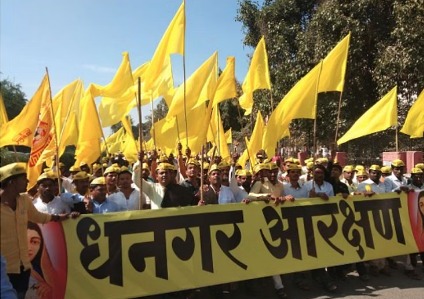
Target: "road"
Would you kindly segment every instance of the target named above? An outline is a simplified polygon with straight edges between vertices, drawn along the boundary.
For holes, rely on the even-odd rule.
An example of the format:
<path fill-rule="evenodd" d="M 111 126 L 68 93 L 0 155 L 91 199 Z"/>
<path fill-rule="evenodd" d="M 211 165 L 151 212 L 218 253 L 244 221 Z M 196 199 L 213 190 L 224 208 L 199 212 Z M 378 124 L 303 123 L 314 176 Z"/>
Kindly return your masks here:
<path fill-rule="evenodd" d="M 289 299 L 323 299 L 328 298 L 335 299 L 339 298 L 350 299 L 363 299 L 367 298 L 392 299 L 396 299 L 400 298 L 407 299 L 424 299 L 424 279 L 420 280 L 414 280 L 405 276 L 402 262 L 403 258 L 396 258 L 398 269 L 391 269 L 391 277 L 382 275 L 376 276 L 370 276 L 370 280 L 366 282 L 361 281 L 355 271 L 349 272 L 345 280 L 337 280 L 338 289 L 332 293 L 327 292 L 316 282 L 309 277 L 309 281 L 311 289 L 307 291 L 301 290 L 293 284 L 292 274 L 283 275 L 282 278 Z M 212 288 L 204 288 L 198 291 L 194 298 L 199 299 L 218 299 L 222 298 L 229 299 L 276 299 L 280 298 L 275 294 L 271 277 L 266 277 L 247 282 L 240 282 L 231 284 L 232 291 L 230 295 L 214 294 Z M 419 259 L 417 269 L 424 275 L 424 266 Z M 167 295 L 153 296 L 148 298 L 181 298 Z"/>

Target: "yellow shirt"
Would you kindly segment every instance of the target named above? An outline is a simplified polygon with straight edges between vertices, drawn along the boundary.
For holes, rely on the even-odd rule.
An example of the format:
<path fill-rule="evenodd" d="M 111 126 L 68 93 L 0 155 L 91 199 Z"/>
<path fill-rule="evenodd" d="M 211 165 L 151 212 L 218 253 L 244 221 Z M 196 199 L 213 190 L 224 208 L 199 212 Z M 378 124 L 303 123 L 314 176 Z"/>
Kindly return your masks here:
<path fill-rule="evenodd" d="M 274 185 L 266 178 L 265 178 L 263 183 L 260 181 L 255 182 L 251 189 L 249 194 L 248 197 L 249 199 L 253 199 L 264 196 L 271 195 L 275 197 L 283 196 L 283 192 L 284 188 L 282 183 L 278 182 Z"/>
<path fill-rule="evenodd" d="M 28 221 L 36 223 L 48 223 L 51 219 L 51 215 L 43 213 L 37 211 L 28 195 L 22 193 L 17 199 L 17 205 L 15 211 L 5 204 L 0 204 L 1 226 L 1 254 L 5 257 L 7 264 L 7 273 L 20 273 L 20 265 L 24 266 L 25 270 L 31 268 L 31 264 L 29 260 L 28 252 L 27 225 Z"/>

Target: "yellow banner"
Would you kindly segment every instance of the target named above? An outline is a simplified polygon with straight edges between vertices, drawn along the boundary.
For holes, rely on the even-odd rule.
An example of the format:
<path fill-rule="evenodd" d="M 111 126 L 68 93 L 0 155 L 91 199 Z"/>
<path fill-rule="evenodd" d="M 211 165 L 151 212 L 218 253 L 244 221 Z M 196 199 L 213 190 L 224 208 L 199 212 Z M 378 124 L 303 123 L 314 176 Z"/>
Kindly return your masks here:
<path fill-rule="evenodd" d="M 67 251 L 66 298 L 125 298 L 149 295 L 249 279 L 375 259 L 418 252 L 416 237 L 422 236 L 411 229 L 410 207 L 417 207 L 418 191 L 407 199 L 405 194 L 390 193 L 368 197 L 355 196 L 344 200 L 340 197 L 333 197 L 327 201 L 316 199 L 302 199 L 279 206 L 263 203 L 216 205 L 115 213 L 96 215 L 83 215 L 76 220 L 70 220 L 62 223 Z M 56 233 L 55 240 L 60 239 Z"/>

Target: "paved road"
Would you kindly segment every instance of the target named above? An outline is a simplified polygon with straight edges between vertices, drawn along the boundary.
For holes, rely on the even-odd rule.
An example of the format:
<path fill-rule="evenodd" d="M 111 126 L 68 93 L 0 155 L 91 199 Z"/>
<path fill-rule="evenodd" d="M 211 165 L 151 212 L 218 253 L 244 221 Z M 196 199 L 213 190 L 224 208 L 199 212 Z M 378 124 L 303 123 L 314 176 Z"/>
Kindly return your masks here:
<path fill-rule="evenodd" d="M 396 257 L 398 269 L 391 269 L 391 276 L 389 277 L 382 275 L 376 277 L 370 276 L 369 282 L 364 282 L 359 279 L 356 271 L 349 272 L 345 281 L 339 280 L 337 282 L 338 288 L 336 292 L 330 293 L 326 291 L 316 282 L 311 279 L 309 281 L 311 289 L 308 291 L 301 290 L 294 285 L 291 274 L 283 275 L 282 278 L 289 299 L 324 299 L 328 298 L 335 299 L 339 298 L 352 299 L 368 299 L 372 298 L 385 299 L 424 299 L 424 279 L 420 280 L 414 280 L 407 277 L 404 273 L 402 259 Z M 195 298 L 200 299 L 278 299 L 273 287 L 272 279 L 268 277 L 257 279 L 253 282 L 245 282 L 232 284 L 233 292 L 229 295 L 225 296 L 221 294 L 214 295 L 212 288 L 203 288 L 197 294 Z M 424 278 L 424 265 L 419 260 L 417 269 L 422 272 Z M 166 296 L 152 296 L 152 298 L 177 298 Z M 255 286 L 253 289 L 245 285 Z"/>

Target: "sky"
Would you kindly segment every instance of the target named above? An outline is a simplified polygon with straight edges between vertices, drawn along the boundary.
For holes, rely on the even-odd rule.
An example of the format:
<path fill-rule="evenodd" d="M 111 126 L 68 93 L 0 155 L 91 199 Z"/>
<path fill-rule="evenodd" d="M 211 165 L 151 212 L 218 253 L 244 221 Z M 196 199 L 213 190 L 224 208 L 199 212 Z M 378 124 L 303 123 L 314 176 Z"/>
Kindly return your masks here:
<path fill-rule="evenodd" d="M 82 79 L 86 88 L 91 82 L 104 85 L 110 82 L 121 62 L 123 51 L 129 52 L 132 70 L 150 60 L 162 36 L 183 0 L 74 0 L 70 1 L 46 0 L 0 0 L 0 65 L 1 79 L 7 79 L 21 86 L 28 99 L 32 97 L 40 83 L 47 67 L 49 72 L 53 96 L 63 87 L 78 78 Z M 214 51 L 218 51 L 219 68 L 224 69 L 227 56 L 236 56 L 236 79 L 242 83 L 247 72 L 249 64 L 248 54 L 252 53 L 254 49 L 243 45 L 244 36 L 242 24 L 235 21 L 238 7 L 238 0 L 186 0 L 186 76 L 190 76 Z M 175 85 L 180 84 L 183 80 L 183 61 L 180 55 L 173 55 L 172 60 Z"/>

